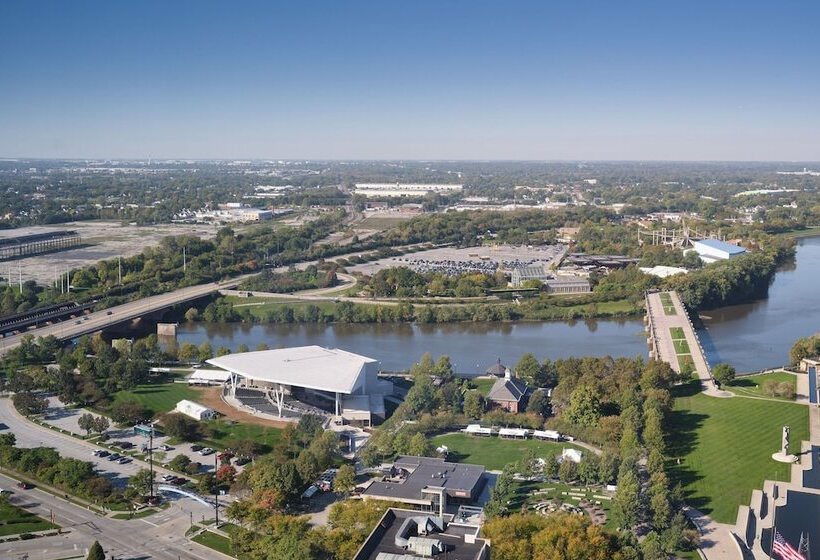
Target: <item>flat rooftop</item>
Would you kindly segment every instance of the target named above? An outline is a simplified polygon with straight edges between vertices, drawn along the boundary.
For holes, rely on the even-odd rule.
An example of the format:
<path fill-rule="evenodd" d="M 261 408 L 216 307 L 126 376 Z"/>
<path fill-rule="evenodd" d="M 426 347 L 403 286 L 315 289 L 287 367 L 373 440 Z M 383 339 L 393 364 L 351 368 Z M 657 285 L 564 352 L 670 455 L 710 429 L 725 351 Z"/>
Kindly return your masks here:
<path fill-rule="evenodd" d="M 365 542 L 353 560 L 375 560 L 381 553 L 401 555 L 407 555 L 411 557 L 421 557 L 395 545 L 395 538 L 404 520 L 410 517 L 424 516 L 423 512 L 390 508 L 385 514 L 379 524 Z M 443 533 L 432 533 L 427 537 L 439 540 L 446 545 L 447 551 L 437 556 L 449 560 L 477 560 L 486 542 L 482 539 L 477 539 L 475 543 L 464 543 L 464 536 L 465 531 L 463 527 L 448 525 Z"/>
<path fill-rule="evenodd" d="M 381 481 L 373 482 L 362 494 L 366 496 L 390 497 L 402 500 L 421 500 L 421 490 L 427 487 L 441 487 L 445 488 L 447 495 L 453 497 L 470 498 L 482 481 L 485 470 L 483 466 L 468 464 L 449 463 L 441 459 L 410 456 L 401 456 L 394 462 L 393 467 L 409 470 L 409 474 L 399 481 L 393 482 Z"/>
<path fill-rule="evenodd" d="M 351 394 L 357 385 L 366 365 L 378 361 L 371 358 L 336 349 L 330 349 L 316 346 L 297 347 L 232 354 L 210 359 L 207 363 L 249 379 L 323 391 Z"/>

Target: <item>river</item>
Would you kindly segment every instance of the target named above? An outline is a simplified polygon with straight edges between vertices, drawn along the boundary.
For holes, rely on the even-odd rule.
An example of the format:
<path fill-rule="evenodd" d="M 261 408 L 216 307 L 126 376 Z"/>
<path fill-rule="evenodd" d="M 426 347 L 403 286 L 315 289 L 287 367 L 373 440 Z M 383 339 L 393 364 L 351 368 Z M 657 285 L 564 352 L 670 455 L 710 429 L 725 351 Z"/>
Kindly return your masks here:
<path fill-rule="evenodd" d="M 537 357 L 554 359 L 575 356 L 646 356 L 647 347 L 641 318 L 562 322 L 460 323 L 436 325 L 394 324 L 281 325 L 221 324 L 186 323 L 179 326 L 178 341 L 198 344 L 208 339 L 215 348 L 223 345 L 235 351 L 241 343 L 253 349 L 262 342 L 272 348 L 312 344 L 343 349 L 378 359 L 383 370 L 394 371 L 407 369 L 427 351 L 434 356 L 449 355 L 458 373 L 475 374 L 482 372 L 499 358 L 507 365 L 514 364 L 525 352 L 533 352 Z M 796 338 L 820 331 L 820 292 L 817 288 L 820 275 L 820 237 L 799 240 L 795 261 L 784 266 L 777 274 L 766 299 L 747 304 L 706 311 L 700 335 L 710 363 L 727 362 L 744 372 L 779 366 L 787 362 L 789 349 Z"/>

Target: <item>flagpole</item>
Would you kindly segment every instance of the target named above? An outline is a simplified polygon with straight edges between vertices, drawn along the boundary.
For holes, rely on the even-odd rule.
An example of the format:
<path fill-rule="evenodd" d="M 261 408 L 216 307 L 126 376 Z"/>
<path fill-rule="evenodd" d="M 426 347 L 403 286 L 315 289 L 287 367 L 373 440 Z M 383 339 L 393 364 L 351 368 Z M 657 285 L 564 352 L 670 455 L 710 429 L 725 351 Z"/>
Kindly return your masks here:
<path fill-rule="evenodd" d="M 777 508 L 776 503 L 776 499 L 774 495 L 778 494 L 777 484 L 775 482 L 774 488 L 772 504 L 773 510 L 773 521 L 771 534 L 770 545 L 770 551 L 768 556 L 770 560 L 772 559 L 773 549 L 774 544 L 776 535 L 776 512 Z"/>

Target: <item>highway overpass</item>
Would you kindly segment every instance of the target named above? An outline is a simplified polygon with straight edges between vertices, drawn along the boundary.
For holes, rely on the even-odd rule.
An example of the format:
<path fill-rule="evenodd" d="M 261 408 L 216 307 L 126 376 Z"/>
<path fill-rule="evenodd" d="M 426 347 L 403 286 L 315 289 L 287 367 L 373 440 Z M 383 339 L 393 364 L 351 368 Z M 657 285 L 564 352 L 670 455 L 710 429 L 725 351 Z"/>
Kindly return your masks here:
<path fill-rule="evenodd" d="M 0 357 L 18 346 L 23 336 L 30 335 L 41 337 L 52 335 L 62 341 L 99 331 L 114 325 L 126 322 L 180 304 L 192 301 L 215 293 L 223 289 L 234 289 L 247 276 L 242 276 L 231 280 L 188 287 L 171 292 L 145 298 L 81 316 L 74 320 L 63 321 L 17 334 L 0 338 Z"/>

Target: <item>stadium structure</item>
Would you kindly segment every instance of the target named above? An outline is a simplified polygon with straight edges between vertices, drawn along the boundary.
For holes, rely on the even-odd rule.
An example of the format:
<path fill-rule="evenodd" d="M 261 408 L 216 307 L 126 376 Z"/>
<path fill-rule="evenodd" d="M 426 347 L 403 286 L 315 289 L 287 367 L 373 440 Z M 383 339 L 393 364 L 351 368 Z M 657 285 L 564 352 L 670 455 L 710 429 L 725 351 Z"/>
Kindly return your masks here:
<path fill-rule="evenodd" d="M 304 414 L 311 413 L 327 417 L 335 417 L 352 425 L 371 426 L 375 418 L 385 418 L 384 396 L 392 393 L 392 383 L 378 379 L 379 362 L 371 358 L 336 349 L 330 349 L 317 346 L 304 346 L 288 348 L 232 354 L 210 359 L 208 363 L 230 373 L 225 389 L 226 401 L 233 405 L 285 420 L 296 420 Z"/>

